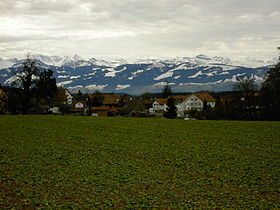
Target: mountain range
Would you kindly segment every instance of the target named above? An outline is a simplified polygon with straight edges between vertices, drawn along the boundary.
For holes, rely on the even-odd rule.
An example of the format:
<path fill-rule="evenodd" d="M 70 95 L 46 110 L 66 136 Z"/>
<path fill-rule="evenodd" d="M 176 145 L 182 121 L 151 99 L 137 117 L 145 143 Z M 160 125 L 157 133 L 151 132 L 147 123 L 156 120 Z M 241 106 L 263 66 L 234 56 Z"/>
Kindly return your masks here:
<path fill-rule="evenodd" d="M 198 55 L 194 57 L 166 58 L 159 59 L 155 58 L 126 60 L 118 58 L 97 59 L 93 58 L 89 59 L 83 59 L 77 55 L 61 57 L 37 54 L 30 57 L 38 62 L 36 64 L 42 68 L 53 70 L 58 86 L 64 87 L 68 89 L 72 92 L 77 92 L 80 90 L 85 93 L 93 92 L 98 89 L 103 92 L 110 92 L 135 94 L 139 94 L 147 92 L 160 92 L 165 84 L 169 84 L 174 92 L 191 92 L 203 90 L 216 91 L 225 91 L 232 90 L 234 85 L 237 81 L 238 77 L 242 76 L 253 79 L 256 83 L 260 85 L 264 78 L 266 71 L 275 63 L 275 59 L 270 61 L 247 59 L 240 61 L 235 61 L 228 58 L 218 57 L 211 57 L 204 55 Z M 11 85 L 14 80 L 14 73 L 21 67 L 24 60 L 15 58 L 0 58 L 0 83 L 3 85 Z"/>

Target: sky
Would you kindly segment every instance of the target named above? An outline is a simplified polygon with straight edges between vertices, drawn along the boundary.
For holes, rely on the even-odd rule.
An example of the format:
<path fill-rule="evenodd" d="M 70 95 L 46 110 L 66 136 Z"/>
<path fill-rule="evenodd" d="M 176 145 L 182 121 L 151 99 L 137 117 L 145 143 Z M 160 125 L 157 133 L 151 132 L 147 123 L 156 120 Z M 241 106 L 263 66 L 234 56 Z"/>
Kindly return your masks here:
<path fill-rule="evenodd" d="M 210 56 L 220 56 L 238 59 L 246 57 L 261 59 L 268 59 L 278 56 L 277 48 L 280 44 L 280 0 L 274 0 L 62 0 L 0 0 L 0 57 L 21 57 L 28 53 L 35 54 L 39 53 L 49 55 L 69 56 L 75 54 L 87 58 L 103 56 L 114 56 L 126 58 L 130 57 L 182 57 L 203 54 Z"/>

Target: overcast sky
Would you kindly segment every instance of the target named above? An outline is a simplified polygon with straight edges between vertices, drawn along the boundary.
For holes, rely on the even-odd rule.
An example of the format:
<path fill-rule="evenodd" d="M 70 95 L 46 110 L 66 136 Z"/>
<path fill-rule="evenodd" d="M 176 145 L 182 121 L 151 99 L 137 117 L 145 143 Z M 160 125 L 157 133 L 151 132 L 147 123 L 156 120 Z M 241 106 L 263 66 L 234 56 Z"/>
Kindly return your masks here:
<path fill-rule="evenodd" d="M 77 54 L 85 58 L 101 56 L 142 57 L 159 57 L 192 56 L 199 54 L 205 54 L 211 56 L 223 56 L 233 58 L 243 57 L 262 58 L 267 59 L 278 55 L 277 48 L 280 44 L 280 0 L 0 0 L 0 56 L 24 56 L 27 52 L 61 56 Z"/>

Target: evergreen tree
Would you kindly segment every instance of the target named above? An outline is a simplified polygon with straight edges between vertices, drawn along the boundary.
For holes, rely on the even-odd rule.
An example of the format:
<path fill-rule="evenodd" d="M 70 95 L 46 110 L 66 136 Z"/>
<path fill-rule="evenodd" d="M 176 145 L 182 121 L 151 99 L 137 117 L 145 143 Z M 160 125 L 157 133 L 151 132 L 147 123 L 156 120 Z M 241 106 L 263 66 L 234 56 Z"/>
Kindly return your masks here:
<path fill-rule="evenodd" d="M 222 104 L 220 96 L 218 96 L 216 102 L 214 109 L 215 120 L 216 119 L 224 119 L 226 118 L 225 113 L 225 106 L 226 105 Z M 227 104 L 227 101 L 225 101 L 225 104 Z"/>
<path fill-rule="evenodd" d="M 173 97 L 169 97 L 167 100 L 167 110 L 164 115 L 167 118 L 173 119 L 177 117 L 177 108 L 175 103 L 175 99 Z"/>
<path fill-rule="evenodd" d="M 91 104 L 93 106 L 101 106 L 103 103 L 105 97 L 104 96 L 101 92 L 97 90 L 97 92 L 96 90 L 93 99 L 92 97 Z"/>
<path fill-rule="evenodd" d="M 169 84 L 165 85 L 162 91 L 162 97 L 164 98 L 168 98 L 171 94 L 172 96 L 172 91 L 170 86 L 168 85 Z"/>
<path fill-rule="evenodd" d="M 208 105 L 206 99 L 205 99 L 203 103 L 203 118 L 205 119 L 209 119 L 209 117 L 211 109 L 210 105 Z"/>
<path fill-rule="evenodd" d="M 208 105 L 206 99 L 205 99 L 203 103 L 203 111 L 205 111 L 206 112 L 208 108 Z"/>

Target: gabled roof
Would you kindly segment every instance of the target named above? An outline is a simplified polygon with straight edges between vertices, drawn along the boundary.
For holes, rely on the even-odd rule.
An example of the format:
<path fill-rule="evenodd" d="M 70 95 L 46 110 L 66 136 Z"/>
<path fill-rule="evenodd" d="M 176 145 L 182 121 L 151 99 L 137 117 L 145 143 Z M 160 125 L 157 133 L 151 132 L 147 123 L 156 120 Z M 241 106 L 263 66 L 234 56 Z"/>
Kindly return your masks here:
<path fill-rule="evenodd" d="M 189 97 L 191 95 L 173 95 L 175 96 L 170 96 L 167 98 L 172 97 L 174 100 L 175 98 L 175 103 L 182 103 L 185 99 Z"/>
<path fill-rule="evenodd" d="M 142 102 L 139 100 L 133 100 L 131 101 L 130 101 L 126 104 L 125 105 L 121 110 L 120 112 L 123 114 L 128 114 L 132 112 L 146 112 L 146 109 Z"/>
<path fill-rule="evenodd" d="M 216 100 L 207 92 L 198 92 L 193 94 L 200 99 L 200 100 L 204 102 L 206 100 L 208 102 L 216 102 Z"/>
<path fill-rule="evenodd" d="M 230 97 L 232 98 L 228 97 L 222 97 L 220 100 L 222 104 L 229 103 L 230 103 L 237 100 L 237 98 L 234 98 Z"/>
<path fill-rule="evenodd" d="M 119 104 L 120 100 L 120 97 L 113 94 L 103 94 L 104 98 L 103 103 L 104 105 L 109 104 L 107 105 L 112 104 Z"/>
<path fill-rule="evenodd" d="M 161 105 L 165 104 L 167 101 L 167 99 L 165 98 L 158 98 L 154 100 Z"/>
<path fill-rule="evenodd" d="M 101 93 L 99 94 L 102 98 L 103 96 L 102 104 L 105 105 L 111 105 L 115 104 L 116 105 L 120 103 L 120 96 L 116 96 L 115 94 L 111 93 Z M 91 99 L 92 99 L 96 96 L 98 95 L 96 94 L 92 94 L 87 96 Z"/>

